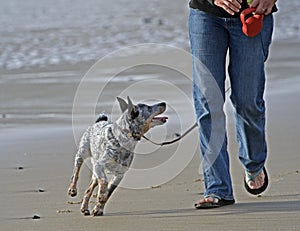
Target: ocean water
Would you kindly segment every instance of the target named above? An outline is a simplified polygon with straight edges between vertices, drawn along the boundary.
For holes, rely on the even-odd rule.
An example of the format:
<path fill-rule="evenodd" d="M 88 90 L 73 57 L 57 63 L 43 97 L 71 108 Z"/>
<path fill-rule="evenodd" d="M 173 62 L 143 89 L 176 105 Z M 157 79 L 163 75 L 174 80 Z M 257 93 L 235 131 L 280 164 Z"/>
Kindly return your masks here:
<path fill-rule="evenodd" d="M 188 0 L 171 1 L 163 0 L 140 1 L 118 0 L 110 1 L 102 0 L 0 0 L 0 69 L 12 70 L 21 68 L 40 67 L 59 64 L 74 64 L 85 61 L 95 61 L 109 53 L 121 48 L 142 43 L 156 43 L 167 44 L 186 49 L 189 45 L 187 22 L 188 16 Z M 300 2 L 296 0 L 278 1 L 279 11 L 275 16 L 275 26 L 274 39 L 300 39 L 299 21 L 300 17 Z"/>

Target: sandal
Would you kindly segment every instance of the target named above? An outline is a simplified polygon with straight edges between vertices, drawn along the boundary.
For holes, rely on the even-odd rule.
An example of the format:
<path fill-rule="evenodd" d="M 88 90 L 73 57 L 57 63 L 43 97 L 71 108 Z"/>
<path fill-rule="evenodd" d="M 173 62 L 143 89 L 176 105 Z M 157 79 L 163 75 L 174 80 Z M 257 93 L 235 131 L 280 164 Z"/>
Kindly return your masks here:
<path fill-rule="evenodd" d="M 250 174 L 246 172 L 246 175 L 244 179 L 244 185 L 246 190 L 251 194 L 256 195 L 260 194 L 265 191 L 268 185 L 269 180 L 268 179 L 268 175 L 266 170 L 264 166 L 263 169 L 254 174 Z M 264 183 L 260 188 L 256 189 L 251 189 L 248 184 L 249 182 L 254 180 L 263 170 L 265 176 L 264 181 Z"/>
<path fill-rule="evenodd" d="M 200 203 L 200 201 L 198 202 L 194 205 L 196 209 L 204 209 L 217 208 L 228 205 L 231 205 L 235 203 L 235 200 L 227 200 L 223 199 L 220 197 L 214 194 L 211 194 L 204 197 L 205 198 L 209 198 L 209 197 L 213 199 L 213 201 L 211 202 L 206 202 Z"/>

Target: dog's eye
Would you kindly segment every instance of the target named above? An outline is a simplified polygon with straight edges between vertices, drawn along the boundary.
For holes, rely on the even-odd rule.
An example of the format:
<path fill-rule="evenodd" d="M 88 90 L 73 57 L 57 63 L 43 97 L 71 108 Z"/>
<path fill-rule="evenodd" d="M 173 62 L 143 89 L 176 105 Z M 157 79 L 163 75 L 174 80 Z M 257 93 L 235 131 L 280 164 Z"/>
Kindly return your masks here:
<path fill-rule="evenodd" d="M 139 111 L 137 110 L 132 110 L 131 113 L 131 119 L 134 119 L 138 117 L 139 115 Z"/>

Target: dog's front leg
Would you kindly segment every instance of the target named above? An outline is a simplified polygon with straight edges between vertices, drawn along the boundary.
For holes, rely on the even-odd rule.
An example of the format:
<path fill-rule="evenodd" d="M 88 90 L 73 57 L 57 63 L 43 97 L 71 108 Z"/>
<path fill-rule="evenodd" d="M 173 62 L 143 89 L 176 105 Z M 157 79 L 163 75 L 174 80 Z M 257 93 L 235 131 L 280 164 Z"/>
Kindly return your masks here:
<path fill-rule="evenodd" d="M 123 178 L 123 175 L 117 175 L 113 177 L 109 183 L 108 188 L 108 200 L 114 191 L 116 189 Z"/>
<path fill-rule="evenodd" d="M 98 189 L 97 201 L 95 206 L 92 212 L 93 215 L 95 216 L 99 216 L 103 215 L 104 207 L 108 199 L 108 183 L 106 178 L 101 178 L 103 179 L 98 179 L 98 184 L 99 188 Z"/>

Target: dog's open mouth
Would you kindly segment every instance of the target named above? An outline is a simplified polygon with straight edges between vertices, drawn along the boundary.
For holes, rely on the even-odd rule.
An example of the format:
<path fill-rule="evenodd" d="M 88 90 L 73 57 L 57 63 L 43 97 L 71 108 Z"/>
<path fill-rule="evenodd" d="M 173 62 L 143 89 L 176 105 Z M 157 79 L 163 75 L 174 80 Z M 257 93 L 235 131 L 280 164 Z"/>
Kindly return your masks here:
<path fill-rule="evenodd" d="M 153 120 L 150 122 L 157 123 L 163 123 L 167 122 L 168 117 L 164 116 L 162 116 L 160 117 L 157 116 L 151 119 Z"/>
<path fill-rule="evenodd" d="M 161 125 L 167 122 L 168 117 L 164 116 L 158 116 L 161 115 L 166 109 L 166 105 L 163 101 L 163 103 L 160 103 L 153 106 L 151 107 L 155 107 L 156 110 L 149 119 L 150 121 L 149 127 L 151 128 L 158 125 Z"/>
<path fill-rule="evenodd" d="M 167 122 L 168 117 L 164 116 L 156 116 L 152 118 L 149 127 L 150 125 L 150 128 L 160 125 L 162 125 Z"/>

